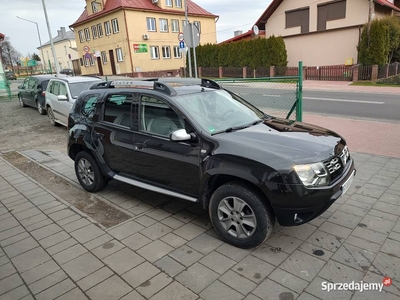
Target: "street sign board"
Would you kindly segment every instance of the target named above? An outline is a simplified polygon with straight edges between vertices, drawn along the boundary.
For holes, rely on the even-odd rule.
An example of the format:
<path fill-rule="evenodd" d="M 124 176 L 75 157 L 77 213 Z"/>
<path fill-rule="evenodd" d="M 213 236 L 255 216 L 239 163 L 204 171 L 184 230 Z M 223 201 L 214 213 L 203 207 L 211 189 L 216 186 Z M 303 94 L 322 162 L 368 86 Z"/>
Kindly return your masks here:
<path fill-rule="evenodd" d="M 135 53 L 146 53 L 148 52 L 148 48 L 147 44 L 133 44 L 134 52 Z"/>
<path fill-rule="evenodd" d="M 180 41 L 179 44 L 179 48 L 181 49 L 185 48 L 185 42 L 184 41 Z"/>
<path fill-rule="evenodd" d="M 197 47 L 199 45 L 200 39 L 200 35 L 198 27 L 192 23 L 188 23 L 184 28 L 183 33 L 186 44 L 191 48 Z"/>
<path fill-rule="evenodd" d="M 87 54 L 90 50 L 90 47 L 86 45 L 83 47 L 83 49 Z"/>
<path fill-rule="evenodd" d="M 30 67 L 36 66 L 37 63 L 36 60 L 28 60 L 27 65 L 28 66 L 32 66 Z"/>
<path fill-rule="evenodd" d="M 91 58 L 91 54 L 90 53 L 86 53 L 85 56 L 86 58 L 90 59 Z"/>
<path fill-rule="evenodd" d="M 181 43 L 184 39 L 184 35 L 183 32 L 179 32 L 178 37 L 178 39 Z"/>

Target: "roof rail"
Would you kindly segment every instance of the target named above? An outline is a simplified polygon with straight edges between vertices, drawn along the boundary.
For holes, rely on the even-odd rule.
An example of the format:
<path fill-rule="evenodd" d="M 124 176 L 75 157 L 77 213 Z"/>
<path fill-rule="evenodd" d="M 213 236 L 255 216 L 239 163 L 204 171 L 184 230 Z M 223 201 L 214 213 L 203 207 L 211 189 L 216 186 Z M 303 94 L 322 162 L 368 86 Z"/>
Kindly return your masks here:
<path fill-rule="evenodd" d="M 222 89 L 220 85 L 216 82 L 210 79 L 204 78 L 179 78 L 173 77 L 175 78 L 167 77 L 161 77 L 159 78 L 145 79 L 145 81 L 155 81 L 165 83 L 187 85 L 199 85 L 203 87 L 211 88 L 216 89 Z"/>
<path fill-rule="evenodd" d="M 119 88 L 141 88 L 152 89 L 166 94 L 170 96 L 175 96 L 177 93 L 173 87 L 163 83 L 157 81 L 139 80 L 128 80 L 122 79 L 124 80 L 104 81 L 92 85 L 90 89 L 96 89 Z"/>

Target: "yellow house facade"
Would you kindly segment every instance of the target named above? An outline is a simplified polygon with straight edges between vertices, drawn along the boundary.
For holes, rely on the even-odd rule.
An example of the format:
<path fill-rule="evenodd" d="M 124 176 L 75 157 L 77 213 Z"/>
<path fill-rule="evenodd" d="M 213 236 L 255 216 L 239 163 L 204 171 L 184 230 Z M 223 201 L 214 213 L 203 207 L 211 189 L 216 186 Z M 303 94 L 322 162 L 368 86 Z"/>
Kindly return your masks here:
<path fill-rule="evenodd" d="M 67 68 L 73 68 L 73 61 L 79 58 L 76 44 L 75 35 L 72 31 L 66 31 L 65 27 L 61 27 L 60 30 L 57 30 L 57 35 L 52 39 L 54 46 L 55 51 L 59 70 Z M 46 67 L 46 69 L 50 69 L 50 65 L 53 73 L 55 72 L 55 68 L 51 45 L 50 41 L 37 48 L 39 53 L 38 54 Z"/>
<path fill-rule="evenodd" d="M 179 39 L 185 25 L 185 1 L 187 1 L 188 13 L 188 20 L 193 23 L 199 28 L 201 44 L 210 43 L 216 43 L 216 24 L 217 16 L 210 13 L 189 0 L 138 0 L 134 1 L 122 0 L 86 0 L 85 10 L 76 22 L 69 27 L 75 32 L 80 63 L 81 73 L 85 75 L 93 74 L 102 75 L 124 75 L 136 77 L 157 76 L 176 76 L 179 72 L 180 68 L 185 66 L 185 51 L 181 47 Z"/>

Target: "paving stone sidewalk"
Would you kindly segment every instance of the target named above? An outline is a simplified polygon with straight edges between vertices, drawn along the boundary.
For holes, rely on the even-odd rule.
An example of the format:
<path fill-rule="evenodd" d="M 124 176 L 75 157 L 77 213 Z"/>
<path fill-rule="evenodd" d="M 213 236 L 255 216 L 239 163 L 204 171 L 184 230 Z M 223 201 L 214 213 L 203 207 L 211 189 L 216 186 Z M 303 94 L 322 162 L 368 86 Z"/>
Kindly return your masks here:
<path fill-rule="evenodd" d="M 307 224 L 296 227 L 277 227 L 273 236 L 256 249 L 244 250 L 233 247 L 220 240 L 213 229 L 206 213 L 197 205 L 114 182 L 97 196 L 132 215 L 131 219 L 112 228 L 104 229 L 84 215 L 0 158 L 0 299 L 73 299 L 173 300 L 178 299 L 240 299 L 253 300 L 262 299 L 299 300 L 328 299 L 400 299 L 400 159 L 357 153 L 353 153 L 357 167 L 357 175 L 351 189 L 320 217 Z M 55 172 L 76 183 L 72 161 L 65 155 L 58 152 L 24 151 L 23 154 Z M 380 292 L 322 291 L 322 282 L 363 282 L 381 283 L 384 276 L 392 277 L 394 283 Z"/>

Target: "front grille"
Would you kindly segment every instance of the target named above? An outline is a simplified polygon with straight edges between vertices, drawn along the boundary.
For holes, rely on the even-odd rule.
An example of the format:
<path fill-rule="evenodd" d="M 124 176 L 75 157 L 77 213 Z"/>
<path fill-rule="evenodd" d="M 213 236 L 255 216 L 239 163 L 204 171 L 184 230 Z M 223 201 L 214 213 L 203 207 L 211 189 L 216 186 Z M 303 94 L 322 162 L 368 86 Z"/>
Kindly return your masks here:
<path fill-rule="evenodd" d="M 347 145 L 339 155 L 332 158 L 324 162 L 325 165 L 328 170 L 329 174 L 330 172 L 331 181 L 333 181 L 341 175 L 343 171 L 345 166 L 348 162 L 350 157 L 350 155 Z"/>

